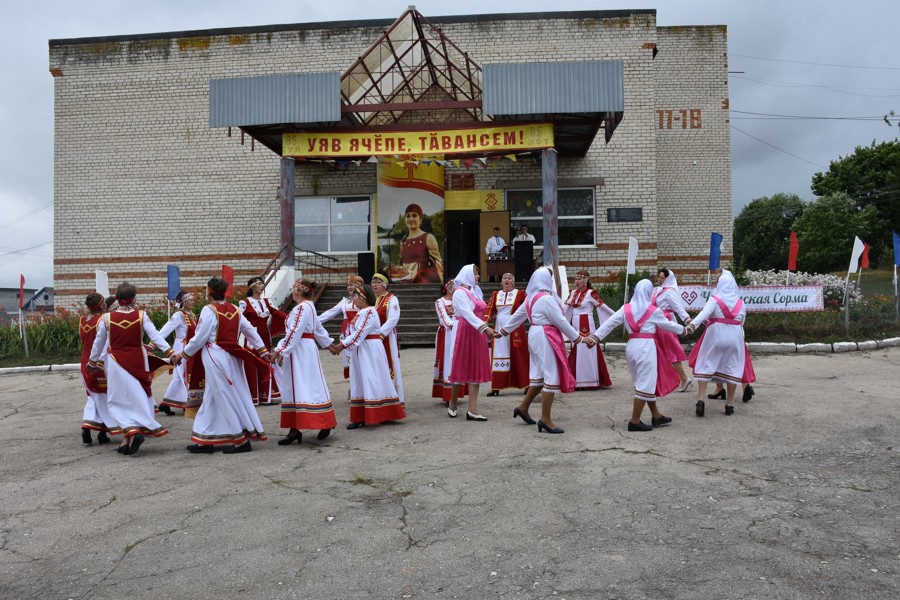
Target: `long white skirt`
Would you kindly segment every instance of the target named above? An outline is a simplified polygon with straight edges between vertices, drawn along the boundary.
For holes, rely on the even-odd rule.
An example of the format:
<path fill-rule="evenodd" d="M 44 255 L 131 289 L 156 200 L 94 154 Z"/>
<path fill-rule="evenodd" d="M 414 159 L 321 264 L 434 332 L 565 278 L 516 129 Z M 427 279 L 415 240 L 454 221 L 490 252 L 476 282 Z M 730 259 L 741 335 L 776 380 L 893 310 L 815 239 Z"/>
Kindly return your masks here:
<path fill-rule="evenodd" d="M 107 431 L 111 433 L 121 433 L 117 425 L 110 415 L 108 407 L 107 393 L 89 391 L 85 383 L 87 399 L 83 412 L 82 428 L 84 427 L 98 431 Z"/>
<path fill-rule="evenodd" d="M 168 430 L 155 420 L 155 403 L 152 396 L 148 396 L 139 382 L 116 362 L 112 356 L 107 356 L 106 361 L 107 395 L 107 403 L 110 417 L 124 432 L 127 438 L 138 433 L 158 437 L 167 434 Z"/>
<path fill-rule="evenodd" d="M 172 379 L 165 392 L 162 404 L 166 404 L 172 406 L 183 409 L 187 406 L 188 394 L 186 369 L 188 360 L 183 360 L 179 365 L 173 368 Z M 172 349 L 174 353 L 180 353 L 184 346 L 184 339 L 176 339 L 173 344 Z"/>
<path fill-rule="evenodd" d="M 561 393 L 561 378 L 556 354 L 545 334 L 542 326 L 531 326 L 528 331 L 529 357 L 529 386 L 534 387 L 542 387 L 542 392 L 550 392 L 556 394 Z"/>
<path fill-rule="evenodd" d="M 204 400 L 195 416 L 191 440 L 199 444 L 242 444 L 248 440 L 265 440 L 266 438 L 260 419 L 253 404 L 242 361 L 224 351 L 215 344 L 203 349 L 202 360 L 206 371 Z"/>
<path fill-rule="evenodd" d="M 724 323 L 713 323 L 706 328 L 693 370 L 694 378 L 700 381 L 710 381 L 729 384 L 741 384 L 745 365 L 745 348 L 743 327 Z"/>
<path fill-rule="evenodd" d="M 365 340 L 353 349 L 351 359 L 350 382 L 350 398 L 351 402 L 350 417 L 351 422 L 360 422 L 371 424 L 405 418 L 405 411 L 389 374 L 387 361 L 381 340 Z"/>
<path fill-rule="evenodd" d="M 396 329 L 389 334 L 391 359 L 393 370 L 393 382 L 395 390 L 401 404 L 405 403 L 401 367 L 400 360 Z"/>
<path fill-rule="evenodd" d="M 281 427 L 299 429 L 331 429 L 337 426 L 336 419 L 331 402 L 325 374 L 322 368 L 319 347 L 314 339 L 305 338 L 300 340 L 292 352 L 285 356 L 282 366 L 275 365 L 274 376 L 282 395 L 281 414 Z"/>
<path fill-rule="evenodd" d="M 634 386 L 634 399 L 646 401 L 656 401 L 657 378 L 658 374 L 657 367 L 657 352 L 655 340 L 642 338 L 629 339 L 626 345 L 626 364 Z"/>

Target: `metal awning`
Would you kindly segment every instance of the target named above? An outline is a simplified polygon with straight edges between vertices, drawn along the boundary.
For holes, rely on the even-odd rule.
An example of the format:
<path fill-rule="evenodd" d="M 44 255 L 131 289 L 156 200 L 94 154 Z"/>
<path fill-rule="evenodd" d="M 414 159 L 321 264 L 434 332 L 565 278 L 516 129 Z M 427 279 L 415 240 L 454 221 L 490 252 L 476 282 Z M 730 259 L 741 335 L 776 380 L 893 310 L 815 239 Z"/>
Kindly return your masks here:
<path fill-rule="evenodd" d="M 556 150 L 563 155 L 584 156 L 602 126 L 607 143 L 624 116 L 624 66 L 622 61 L 595 61 L 495 64 L 482 67 L 415 9 L 406 10 L 344 73 L 317 73 L 211 80 L 210 85 L 210 127 L 237 127 L 281 156 L 284 133 L 336 129 L 384 131 L 422 127 L 435 128 L 495 122 L 510 123 L 536 122 L 553 123 Z"/>
<path fill-rule="evenodd" d="M 613 132 L 624 116 L 624 63 L 620 61 L 582 61 L 578 62 L 555 62 L 500 64 L 486 65 L 484 69 L 483 111 L 498 121 L 549 121 L 553 123 L 557 151 L 564 155 L 585 155 L 601 125 L 605 130 L 605 140 L 609 142 Z"/>

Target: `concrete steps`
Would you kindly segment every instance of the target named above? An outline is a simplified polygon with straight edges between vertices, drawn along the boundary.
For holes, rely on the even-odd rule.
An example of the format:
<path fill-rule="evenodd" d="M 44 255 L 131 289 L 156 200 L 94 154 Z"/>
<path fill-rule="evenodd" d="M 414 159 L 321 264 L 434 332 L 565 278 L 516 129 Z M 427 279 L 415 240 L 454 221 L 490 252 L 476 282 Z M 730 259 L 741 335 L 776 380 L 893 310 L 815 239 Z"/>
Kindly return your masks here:
<path fill-rule="evenodd" d="M 401 347 L 433 347 L 435 334 L 438 326 L 434 303 L 440 295 L 440 284 L 392 284 L 389 289 L 398 299 L 401 309 L 401 315 L 397 328 L 399 340 Z M 346 287 L 342 285 L 328 285 L 316 303 L 317 312 L 321 313 L 337 304 L 346 294 Z M 327 331 L 337 339 L 340 329 L 340 321 L 335 319 L 324 324 Z M 487 301 L 492 291 L 500 287 L 497 283 L 482 285 Z"/>

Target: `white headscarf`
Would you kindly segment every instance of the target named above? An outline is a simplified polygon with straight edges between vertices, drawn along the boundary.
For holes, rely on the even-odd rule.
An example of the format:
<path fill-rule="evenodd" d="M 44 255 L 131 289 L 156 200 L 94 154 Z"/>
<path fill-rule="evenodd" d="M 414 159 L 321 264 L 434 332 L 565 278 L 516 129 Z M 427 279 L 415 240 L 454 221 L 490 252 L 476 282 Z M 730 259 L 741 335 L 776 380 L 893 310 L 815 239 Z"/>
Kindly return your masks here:
<path fill-rule="evenodd" d="M 673 270 L 668 270 L 669 274 L 664 281 L 660 287 L 663 288 L 677 288 L 678 286 L 675 274 Z"/>
<path fill-rule="evenodd" d="M 732 310 L 740 297 L 737 284 L 732 273 L 730 271 L 723 269 L 716 286 L 713 295 L 718 297 L 721 300 Z"/>
<path fill-rule="evenodd" d="M 526 296 L 533 297 L 537 294 L 542 291 L 549 293 L 556 301 L 562 310 L 563 304 L 559 296 L 556 292 L 553 280 L 552 273 L 548 267 L 541 267 L 534 271 L 526 288 Z"/>
<path fill-rule="evenodd" d="M 651 297 L 653 289 L 653 285 L 651 281 L 647 279 L 641 279 L 635 286 L 633 295 L 629 303 L 631 307 L 632 315 L 636 321 L 640 320 L 650 305 Z"/>
<path fill-rule="evenodd" d="M 469 287 L 473 295 L 479 300 L 483 300 L 483 293 L 481 289 L 477 284 L 474 274 L 475 264 L 468 264 L 463 266 L 454 280 L 454 285 L 458 287 L 463 285 Z"/>

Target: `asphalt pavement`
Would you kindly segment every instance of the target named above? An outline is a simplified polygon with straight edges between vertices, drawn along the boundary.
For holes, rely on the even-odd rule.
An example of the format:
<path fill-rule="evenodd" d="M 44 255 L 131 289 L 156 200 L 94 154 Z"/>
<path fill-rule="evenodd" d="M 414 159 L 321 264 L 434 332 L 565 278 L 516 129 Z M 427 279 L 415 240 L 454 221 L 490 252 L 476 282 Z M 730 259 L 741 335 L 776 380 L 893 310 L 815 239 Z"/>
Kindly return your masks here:
<path fill-rule="evenodd" d="M 550 435 L 511 417 L 522 393 L 512 390 L 479 401 L 486 423 L 448 418 L 441 402 L 431 399 L 432 351 L 414 348 L 401 354 L 409 417 L 402 422 L 348 431 L 347 389 L 338 359 L 322 354 L 340 427 L 324 441 L 305 431 L 302 445 L 280 446 L 279 408 L 258 408 L 269 438 L 248 454 L 187 454 L 192 420 L 159 415 L 171 434 L 147 441 L 135 457 L 115 453 L 116 444 L 84 446 L 79 431 L 84 392 L 77 372 L 0 374 L 0 599 L 313 598 L 798 599 L 802 598 L 893 599 L 900 597 L 900 424 L 898 406 L 900 347 L 843 354 L 776 354 L 755 356 L 756 396 L 727 417 L 722 401 L 708 400 L 705 418 L 694 416 L 695 392 L 675 393 L 659 402 L 672 424 L 645 434 L 625 431 L 631 405 L 630 382 L 622 355 L 609 355 L 613 389 L 564 395 L 554 406 L 554 418 L 566 434 Z M 164 375 L 153 383 L 158 399 L 170 380 Z"/>

